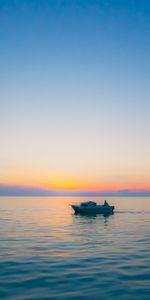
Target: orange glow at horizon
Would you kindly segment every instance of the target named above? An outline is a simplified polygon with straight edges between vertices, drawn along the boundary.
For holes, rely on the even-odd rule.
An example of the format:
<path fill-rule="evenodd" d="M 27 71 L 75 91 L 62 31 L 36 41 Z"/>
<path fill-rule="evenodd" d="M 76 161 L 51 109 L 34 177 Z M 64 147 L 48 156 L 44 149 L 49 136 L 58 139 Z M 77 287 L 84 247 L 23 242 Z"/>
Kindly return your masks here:
<path fill-rule="evenodd" d="M 149 181 L 145 181 L 140 183 L 136 183 L 132 182 L 129 180 L 125 182 L 119 181 L 121 180 L 112 179 L 110 180 L 102 178 L 101 180 L 95 179 L 89 179 L 77 178 L 61 175 L 55 176 L 57 175 L 55 175 L 48 180 L 47 178 L 43 178 L 39 179 L 35 178 L 15 178 L 10 178 L 1 182 L 1 184 L 8 185 L 19 186 L 39 188 L 50 190 L 63 191 L 70 191 L 75 192 L 79 191 L 94 192 L 109 191 L 116 192 L 120 190 L 125 190 L 146 191 L 150 190 L 150 185 Z"/>

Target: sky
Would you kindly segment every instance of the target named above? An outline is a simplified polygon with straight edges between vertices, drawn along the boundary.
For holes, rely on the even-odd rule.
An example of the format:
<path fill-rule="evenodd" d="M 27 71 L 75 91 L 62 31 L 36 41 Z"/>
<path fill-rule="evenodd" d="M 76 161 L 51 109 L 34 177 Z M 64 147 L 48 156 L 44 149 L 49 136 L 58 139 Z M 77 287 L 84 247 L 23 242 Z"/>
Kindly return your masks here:
<path fill-rule="evenodd" d="M 150 195 L 150 62 L 149 58 L 150 48 L 150 2 L 145 0 L 58 0 L 0 0 L 0 135 L 0 194 L 63 194 L 67 193 L 82 194 L 100 193 L 136 194 Z"/>

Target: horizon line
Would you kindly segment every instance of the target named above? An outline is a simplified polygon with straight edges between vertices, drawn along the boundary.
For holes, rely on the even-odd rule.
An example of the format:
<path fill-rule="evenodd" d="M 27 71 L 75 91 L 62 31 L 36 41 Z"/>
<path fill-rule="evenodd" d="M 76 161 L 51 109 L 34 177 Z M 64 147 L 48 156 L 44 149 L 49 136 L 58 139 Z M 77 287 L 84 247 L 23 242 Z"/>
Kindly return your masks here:
<path fill-rule="evenodd" d="M 68 197 L 66 196 L 83 197 L 111 197 L 115 196 L 116 197 L 122 196 L 123 197 L 129 197 L 141 196 L 150 197 L 150 189 L 145 189 L 147 190 L 141 189 L 131 189 L 125 188 L 127 189 L 114 190 L 116 191 L 108 190 L 95 191 L 93 190 L 90 191 L 86 190 L 71 190 L 67 189 L 63 190 L 64 189 L 58 190 L 46 189 L 33 186 L 13 185 L 4 184 L 0 184 L 0 196 L 19 196 L 21 197 L 26 196 L 30 197 L 32 196 L 37 197 L 35 196 L 50 197 L 64 197 L 62 196 Z"/>

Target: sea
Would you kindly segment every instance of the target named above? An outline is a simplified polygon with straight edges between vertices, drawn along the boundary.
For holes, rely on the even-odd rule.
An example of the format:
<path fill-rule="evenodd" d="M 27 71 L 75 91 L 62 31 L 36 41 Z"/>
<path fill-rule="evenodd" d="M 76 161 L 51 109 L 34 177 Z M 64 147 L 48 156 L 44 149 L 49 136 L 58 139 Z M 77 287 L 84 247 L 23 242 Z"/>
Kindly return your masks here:
<path fill-rule="evenodd" d="M 104 197 L 89 198 L 69 197 L 0 197 L 0 299 L 15 300 L 55 300 L 84 299 L 88 300 L 99 299 L 109 300 L 113 299 L 126 300 L 150 300 L 150 198 L 146 197 L 141 198 L 135 197 L 112 197 L 106 198 L 111 205 L 115 205 L 115 213 L 111 215 L 75 215 L 70 204 L 88 200 L 92 200 L 102 204 L 105 199 Z"/>

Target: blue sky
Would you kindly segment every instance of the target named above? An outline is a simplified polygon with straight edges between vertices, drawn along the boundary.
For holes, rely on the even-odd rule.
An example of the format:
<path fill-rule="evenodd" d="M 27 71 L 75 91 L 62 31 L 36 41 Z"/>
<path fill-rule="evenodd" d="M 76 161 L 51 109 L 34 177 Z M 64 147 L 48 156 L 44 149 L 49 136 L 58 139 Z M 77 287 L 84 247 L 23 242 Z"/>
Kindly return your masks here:
<path fill-rule="evenodd" d="M 1 135 L 0 164 L 0 183 L 6 185 L 29 185 L 54 189 L 97 190 L 118 190 L 122 189 L 143 190 L 150 190 L 150 141 L 149 137 L 150 125 L 149 75 L 150 65 L 149 59 L 150 47 L 150 1 L 113 1 L 23 1 L 6 1 L 0 1 L 0 54 L 1 73 L 0 77 L 1 103 L 0 117 Z"/>

